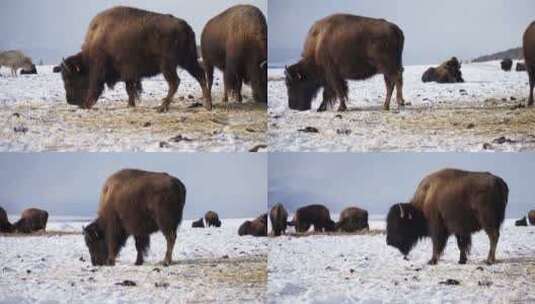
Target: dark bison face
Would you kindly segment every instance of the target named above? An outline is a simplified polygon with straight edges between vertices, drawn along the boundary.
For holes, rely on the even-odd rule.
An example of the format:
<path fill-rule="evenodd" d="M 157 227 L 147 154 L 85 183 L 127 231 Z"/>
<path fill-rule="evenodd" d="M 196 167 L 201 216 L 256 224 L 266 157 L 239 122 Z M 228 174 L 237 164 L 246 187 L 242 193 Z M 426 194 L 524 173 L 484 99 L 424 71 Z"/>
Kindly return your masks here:
<path fill-rule="evenodd" d="M 221 228 L 221 221 L 218 219 L 215 223 L 215 227 L 219 228 L 220 226 Z"/>
<path fill-rule="evenodd" d="M 290 109 L 302 111 L 310 110 L 313 98 L 315 97 L 321 85 L 314 78 L 310 72 L 309 74 L 300 62 L 296 64 L 285 68 L 285 80 L 287 88 L 288 100 L 288 104 Z"/>
<path fill-rule="evenodd" d="M 392 206 L 389 211 L 387 217 L 387 244 L 396 248 L 405 256 L 408 254 L 420 238 L 427 236 L 427 224 L 422 212 L 409 203 L 400 203 Z"/>
<path fill-rule="evenodd" d="M 89 73 L 88 69 L 84 63 L 81 53 L 70 57 L 63 61 L 61 65 L 61 72 L 65 90 L 66 92 L 66 98 L 68 103 L 74 105 L 82 106 L 87 95 L 89 82 Z"/>
<path fill-rule="evenodd" d="M 93 266 L 101 266 L 106 264 L 108 255 L 108 251 L 107 246 L 105 241 L 104 232 L 98 225 L 96 221 L 93 221 L 92 223 L 83 229 L 84 236 L 85 242 L 88 248 L 91 257 L 91 261 Z"/>

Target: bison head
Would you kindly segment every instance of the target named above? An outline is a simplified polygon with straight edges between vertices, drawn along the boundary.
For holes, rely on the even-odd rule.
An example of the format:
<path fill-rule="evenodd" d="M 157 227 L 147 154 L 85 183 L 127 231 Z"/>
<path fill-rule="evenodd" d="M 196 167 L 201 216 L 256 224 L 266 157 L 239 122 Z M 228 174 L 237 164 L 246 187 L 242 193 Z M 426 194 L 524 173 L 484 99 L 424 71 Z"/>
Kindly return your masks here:
<path fill-rule="evenodd" d="M 251 229 L 251 221 L 246 220 L 242 225 L 240 225 L 238 232 L 239 236 L 241 236 L 249 234 Z"/>
<path fill-rule="evenodd" d="M 82 106 L 87 95 L 89 83 L 89 71 L 83 60 L 82 53 L 77 53 L 79 54 L 69 57 L 61 63 L 61 72 L 66 94 L 67 103 L 74 105 Z"/>
<path fill-rule="evenodd" d="M 395 247 L 406 257 L 410 251 L 418 241 L 420 239 L 428 235 L 427 223 L 422 212 L 411 204 L 405 203 L 400 203 L 392 206 L 389 211 L 387 217 L 387 245 Z"/>
<path fill-rule="evenodd" d="M 285 80 L 287 88 L 288 100 L 288 104 L 290 109 L 302 111 L 310 110 L 314 97 L 316 96 L 321 85 L 309 68 L 308 69 L 304 63 L 301 62 L 285 68 Z"/>
<path fill-rule="evenodd" d="M 104 235 L 104 232 L 99 225 L 97 219 L 89 225 L 83 229 L 84 239 L 89 251 L 91 257 L 91 261 L 93 266 L 98 266 L 105 265 L 107 261 L 108 255 L 108 250 Z"/>

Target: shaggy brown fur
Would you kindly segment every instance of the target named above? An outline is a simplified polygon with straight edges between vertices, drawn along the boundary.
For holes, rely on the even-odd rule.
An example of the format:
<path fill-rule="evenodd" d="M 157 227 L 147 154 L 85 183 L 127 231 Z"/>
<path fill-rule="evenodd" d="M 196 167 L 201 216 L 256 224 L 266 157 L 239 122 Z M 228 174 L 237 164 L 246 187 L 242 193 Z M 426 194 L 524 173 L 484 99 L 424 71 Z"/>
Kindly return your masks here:
<path fill-rule="evenodd" d="M 339 220 L 336 226 L 336 231 L 351 232 L 355 232 L 364 229 L 369 229 L 368 220 L 368 213 L 366 210 L 355 207 L 347 207 L 341 212 Z"/>
<path fill-rule="evenodd" d="M 507 58 L 505 59 L 503 59 L 500 64 L 503 71 L 511 71 L 512 65 L 513 65 L 513 61 L 511 59 Z"/>
<path fill-rule="evenodd" d="M 220 227 L 221 225 L 221 221 L 220 221 L 217 213 L 213 211 L 207 211 L 205 215 L 205 220 L 207 227 L 215 226 L 216 227 Z"/>
<path fill-rule="evenodd" d="M 167 240 L 167 250 L 163 261 L 164 265 L 169 265 L 172 260 L 172 253 L 176 238 L 176 230 L 182 219 L 182 215 L 186 197 L 186 188 L 180 180 L 165 173 L 151 172 L 133 169 L 124 169 L 113 174 L 106 180 L 101 193 L 99 210 L 97 219 L 84 229 L 84 237 L 90 253 L 92 265 L 114 265 L 116 257 L 130 235 L 134 236 L 137 253 L 136 265 L 143 265 L 143 257 L 150 245 L 150 234 L 160 230 Z"/>
<path fill-rule="evenodd" d="M 535 84 L 535 21 L 528 26 L 523 36 L 523 48 L 525 64 L 525 67 L 527 71 L 529 79 L 529 83 L 530 87 L 528 104 L 529 106 L 533 105 L 533 92 Z M 517 63 L 516 71 L 520 70 L 519 69 L 519 63 Z"/>
<path fill-rule="evenodd" d="M 0 232 L 11 232 L 13 231 L 13 227 L 11 223 L 9 222 L 6 211 L 1 206 L 0 209 Z"/>
<path fill-rule="evenodd" d="M 323 205 L 309 205 L 297 209 L 297 210 L 291 222 L 287 223 L 291 226 L 295 226 L 296 232 L 303 233 L 309 230 L 310 226 L 313 225 L 315 232 L 320 232 L 335 231 L 335 222 L 331 220 L 329 210 Z"/>
<path fill-rule="evenodd" d="M 196 221 L 192 222 L 192 228 L 203 228 L 205 227 L 202 216 L 201 218 L 200 218 Z"/>
<path fill-rule="evenodd" d="M 461 64 L 456 57 L 452 57 L 452 58 L 446 61 L 439 66 L 435 68 L 432 67 L 426 70 L 422 76 L 422 82 L 432 82 L 432 81 L 440 83 L 451 83 L 464 82 L 464 79 L 462 77 Z"/>
<path fill-rule="evenodd" d="M 47 211 L 35 208 L 29 208 L 22 211 L 21 217 L 18 221 L 13 224 L 13 228 L 18 232 L 25 233 L 29 233 L 40 230 L 45 230 L 48 218 L 48 213 Z"/>
<path fill-rule="evenodd" d="M 250 235 L 258 237 L 263 236 L 267 236 L 267 213 L 264 213 L 252 221 L 246 221 L 239 227 L 238 234 L 241 236 L 246 235 Z"/>
<path fill-rule="evenodd" d="M 322 19 L 316 22 L 309 31 L 305 42 L 302 58 L 299 62 L 286 68 L 286 81 L 290 108 L 301 111 L 310 109 L 312 101 L 319 89 L 323 87 L 323 100 L 318 111 L 325 111 L 328 104 L 334 103 L 338 99 L 340 103 L 338 110 L 345 111 L 348 92 L 347 79 L 360 80 L 370 78 L 378 73 L 383 74 L 387 92 L 384 107 L 388 111 L 392 94 L 395 86 L 397 91 L 397 102 L 399 106 L 403 106 L 404 102 L 402 94 L 402 56 L 404 41 L 404 35 L 399 27 L 382 19 L 377 19 L 345 14 L 335 14 Z"/>
<path fill-rule="evenodd" d="M 496 261 L 495 254 L 501 226 L 503 222 L 508 198 L 508 188 L 506 184 L 501 178 L 486 172 L 472 172 L 453 169 L 444 169 L 426 176 L 420 183 L 410 204 L 397 204 L 392 206 L 387 216 L 387 244 L 396 247 L 406 256 L 419 239 L 427 236 L 431 237 L 433 245 L 433 254 L 429 264 L 436 264 L 445 247 L 450 235 L 455 234 L 460 252 L 459 264 L 466 263 L 471 244 L 471 234 L 482 229 L 487 233 L 490 241 L 490 248 L 487 263 L 491 264 Z"/>
<path fill-rule="evenodd" d="M 133 107 L 142 90 L 141 79 L 162 73 L 169 85 L 169 91 L 158 110 L 162 112 L 167 111 L 180 82 L 176 70 L 177 66 L 184 68 L 198 81 L 203 91 L 203 95 L 207 97 L 205 75 L 197 59 L 195 35 L 192 29 L 187 22 L 169 15 L 159 14 L 134 8 L 118 6 L 104 11 L 93 18 L 89 26 L 81 52 L 64 60 L 62 67 L 62 75 L 65 87 L 67 102 L 86 108 L 90 108 L 96 103 L 104 88 L 104 83 L 111 89 L 118 81 L 124 81 L 129 98 L 128 104 Z M 205 107 L 211 110 L 211 103 L 207 100 Z"/>
<path fill-rule="evenodd" d="M 209 20 L 203 30 L 201 38 L 201 47 L 204 67 L 206 71 L 209 97 L 211 99 L 214 66 L 223 71 L 224 77 L 224 93 L 223 102 L 227 102 L 229 93 L 235 96 L 238 102 L 242 102 L 241 88 L 243 82 L 251 84 L 253 95 L 256 102 L 267 103 L 267 25 L 265 17 L 259 9 L 250 5 L 236 5 Z"/>
<path fill-rule="evenodd" d="M 286 233 L 288 214 L 287 210 L 284 207 L 281 203 L 278 203 L 272 207 L 270 211 L 270 218 L 272 229 L 272 233 L 276 236 L 280 236 L 282 232 L 283 233 L 285 234 Z"/>

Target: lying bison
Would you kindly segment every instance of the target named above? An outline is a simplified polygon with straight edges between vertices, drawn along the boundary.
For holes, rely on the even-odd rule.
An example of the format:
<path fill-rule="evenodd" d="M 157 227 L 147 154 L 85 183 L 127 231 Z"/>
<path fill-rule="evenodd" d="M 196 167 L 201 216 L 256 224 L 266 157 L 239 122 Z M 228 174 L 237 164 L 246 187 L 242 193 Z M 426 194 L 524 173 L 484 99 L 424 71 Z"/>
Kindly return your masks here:
<path fill-rule="evenodd" d="M 13 227 L 9 221 L 7 215 L 6 211 L 1 206 L 0 209 L 0 232 L 11 232 L 13 231 Z"/>
<path fill-rule="evenodd" d="M 28 70 L 32 69 L 33 64 L 31 58 L 25 56 L 21 51 L 17 50 L 10 50 L 6 51 L 0 52 L 0 67 L 4 66 L 11 69 L 11 75 L 16 77 L 17 73 L 17 69 L 22 68 L 20 69 Z"/>
<path fill-rule="evenodd" d="M 23 211 L 19 220 L 13 224 L 14 230 L 21 233 L 29 233 L 40 230 L 45 230 L 47 225 L 48 217 L 49 216 L 47 211 L 35 208 L 28 208 Z"/>
<path fill-rule="evenodd" d="M 215 226 L 216 227 L 220 227 L 221 225 L 221 221 L 220 221 L 217 213 L 213 211 L 207 211 L 205 215 L 205 220 L 207 227 Z"/>
<path fill-rule="evenodd" d="M 500 64 L 503 71 L 511 71 L 512 65 L 513 65 L 513 61 L 511 60 L 512 59 L 506 58 L 502 60 Z"/>
<path fill-rule="evenodd" d="M 527 70 L 528 75 L 529 79 L 530 89 L 528 105 L 533 105 L 533 91 L 535 84 L 535 21 L 528 26 L 523 36 L 523 49 L 525 64 L 525 70 Z M 517 63 L 516 71 L 519 71 L 519 63 Z"/>
<path fill-rule="evenodd" d="M 204 228 L 205 226 L 203 220 L 203 218 L 202 217 L 197 220 L 198 221 L 193 221 L 192 224 L 192 228 Z"/>
<path fill-rule="evenodd" d="M 457 83 L 464 82 L 464 79 L 462 77 L 461 64 L 456 57 L 453 57 L 436 68 L 431 67 L 427 69 L 422 76 L 422 82 L 453 83 Z"/>
<path fill-rule="evenodd" d="M 150 245 L 150 234 L 160 230 L 167 240 L 167 250 L 163 261 L 164 265 L 169 265 L 172 260 L 172 253 L 176 238 L 176 229 L 181 222 L 186 195 L 186 188 L 180 180 L 167 174 L 130 169 L 124 169 L 113 174 L 106 180 L 101 193 L 98 217 L 91 224 L 84 228 L 84 237 L 91 256 L 92 265 L 114 265 L 116 257 L 130 235 L 134 236 L 137 253 L 136 265 L 142 265 L 144 256 Z"/>
<path fill-rule="evenodd" d="M 269 215 L 271 223 L 273 234 L 273 235 L 278 236 L 282 235 L 280 234 L 282 233 L 286 233 L 288 213 L 287 211 L 281 203 L 278 203 L 272 207 L 270 211 L 270 215 Z"/>
<path fill-rule="evenodd" d="M 54 66 L 53 69 L 53 73 L 60 73 L 62 69 L 61 70 L 61 66 Z"/>
<path fill-rule="evenodd" d="M 37 74 L 37 70 L 35 65 L 33 64 L 32 64 L 30 69 L 25 69 L 23 68 L 20 72 L 21 76 L 22 75 Z"/>
<path fill-rule="evenodd" d="M 214 66 L 223 71 L 224 77 L 224 93 L 223 102 L 227 102 L 229 93 L 235 96 L 238 102 L 242 102 L 241 88 L 243 82 L 251 85 L 253 96 L 256 102 L 267 103 L 267 25 L 265 17 L 259 9 L 250 5 L 236 5 L 209 20 L 203 30 L 201 37 L 201 47 L 203 62 L 207 74 L 208 97 L 211 101 L 211 91 L 213 79 Z"/>
<path fill-rule="evenodd" d="M 238 232 L 239 236 L 250 235 L 258 237 L 263 236 L 267 236 L 267 213 L 264 213 L 252 221 L 246 221 L 239 227 Z"/>
<path fill-rule="evenodd" d="M 527 71 L 527 67 L 525 63 L 519 62 L 517 62 L 515 70 L 518 71 Z M 528 75 L 529 77 L 529 74 Z"/>
<path fill-rule="evenodd" d="M 406 257 L 420 238 L 431 237 L 433 246 L 433 254 L 429 264 L 436 264 L 445 247 L 450 235 L 455 235 L 460 252 L 459 264 L 465 264 L 471 245 L 471 234 L 482 229 L 487 233 L 490 241 L 490 248 L 487 263 L 491 264 L 495 262 L 495 254 L 500 232 L 500 227 L 503 221 L 508 198 L 508 188 L 506 184 L 501 178 L 486 172 L 472 172 L 453 169 L 444 169 L 427 176 L 421 181 L 410 203 L 402 203 L 393 205 L 390 209 L 387 218 L 387 244 L 396 247 Z"/>
<path fill-rule="evenodd" d="M 515 222 L 515 226 L 528 226 L 528 222 L 530 226 L 531 225 L 535 225 L 535 210 L 531 210 L 530 212 L 529 210 L 527 217 L 525 216 L 522 218 L 516 221 Z"/>
<path fill-rule="evenodd" d="M 402 92 L 402 55 L 404 43 L 404 34 L 398 26 L 384 20 L 344 14 L 335 14 L 322 19 L 316 22 L 309 31 L 305 42 L 301 61 L 284 69 L 290 109 L 303 111 L 311 109 L 312 100 L 323 86 L 323 100 L 318 111 L 325 111 L 328 104 L 333 104 L 338 98 L 340 102 L 338 110 L 342 111 L 346 110 L 346 102 L 348 98 L 348 90 L 347 79 L 356 80 L 361 80 L 369 78 L 379 73 L 383 74 L 387 92 L 384 107 L 388 111 L 394 87 L 396 87 L 398 105 L 403 107 L 404 103 Z"/>
<path fill-rule="evenodd" d="M 355 207 L 349 207 L 344 209 L 340 215 L 339 221 L 336 225 L 335 229 L 338 231 L 349 232 L 354 232 L 365 229 L 369 229 L 368 220 L 368 211 Z"/>
<path fill-rule="evenodd" d="M 171 15 L 165 15 L 127 7 L 115 7 L 104 11 L 94 17 L 89 26 L 81 52 L 64 60 L 62 64 L 62 76 L 66 93 L 67 102 L 89 109 L 96 103 L 104 88 L 104 83 L 111 89 L 118 81 L 124 81 L 129 98 L 128 105 L 133 107 L 142 90 L 141 82 L 142 78 L 154 76 L 161 73 L 169 85 L 169 90 L 159 109 L 160 113 L 167 111 L 180 82 L 176 70 L 177 66 L 184 68 L 198 81 L 206 98 L 206 84 L 204 72 L 198 62 L 195 35 L 188 23 Z M 211 103 L 206 99 L 205 107 L 211 110 Z"/>
<path fill-rule="evenodd" d="M 296 232 L 304 233 L 308 231 L 311 225 L 315 226 L 314 227 L 314 231 L 319 232 L 334 231 L 336 227 L 335 222 L 331 220 L 329 210 L 325 206 L 321 205 L 307 205 L 309 206 L 302 207 L 297 210 L 291 222 L 287 224 L 295 227 Z"/>

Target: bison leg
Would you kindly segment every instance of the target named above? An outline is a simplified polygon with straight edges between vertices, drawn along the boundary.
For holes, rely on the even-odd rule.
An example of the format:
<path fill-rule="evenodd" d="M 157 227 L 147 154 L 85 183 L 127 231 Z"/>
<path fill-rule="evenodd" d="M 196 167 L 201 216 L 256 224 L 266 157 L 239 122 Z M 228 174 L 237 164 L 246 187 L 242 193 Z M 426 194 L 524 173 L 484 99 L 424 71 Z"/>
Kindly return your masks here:
<path fill-rule="evenodd" d="M 207 82 L 207 97 L 206 97 L 211 103 L 212 98 L 211 93 L 213 82 L 214 66 L 205 62 L 205 71 Z"/>
<path fill-rule="evenodd" d="M 177 90 L 179 86 L 180 82 L 180 80 L 177 74 L 176 69 L 170 68 L 163 72 L 164 77 L 168 83 L 169 87 L 168 93 L 166 97 L 163 99 L 162 103 L 158 109 L 158 112 L 166 112 L 169 110 L 169 106 L 172 101 L 173 101 L 173 97 Z"/>
<path fill-rule="evenodd" d="M 165 234 L 165 236 L 167 243 L 167 248 L 165 256 L 163 263 L 166 266 L 170 265 L 172 261 L 172 254 L 176 239 L 176 230 L 172 230 Z"/>
<path fill-rule="evenodd" d="M 325 86 L 323 92 L 323 98 L 322 102 L 319 107 L 317 111 L 320 112 L 326 111 L 327 109 L 328 104 L 332 104 L 335 100 L 336 98 L 336 94 L 329 86 Z"/>
<path fill-rule="evenodd" d="M 387 92 L 386 95 L 386 97 L 384 105 L 384 110 L 388 111 L 390 107 L 390 103 L 394 88 L 395 83 L 392 80 L 389 76 L 385 75 L 384 74 L 384 79 Z"/>
<path fill-rule="evenodd" d="M 468 236 L 456 234 L 457 243 L 459 248 L 460 252 L 459 264 L 466 264 L 467 260 L 467 256 L 470 250 L 471 244 L 471 235 L 466 235 Z"/>
<path fill-rule="evenodd" d="M 135 264 L 136 265 L 142 265 L 144 261 L 144 256 L 145 256 L 150 245 L 150 236 L 145 235 L 143 236 L 135 236 L 135 244 L 137 252 L 137 258 Z"/>
<path fill-rule="evenodd" d="M 212 102 L 211 97 L 208 92 L 208 88 L 205 71 L 201 66 L 195 57 L 185 61 L 182 66 L 188 73 L 196 79 L 201 87 L 204 99 L 204 106 L 209 112 L 212 108 Z M 172 68 L 175 72 L 176 75 L 176 68 Z"/>
<path fill-rule="evenodd" d="M 533 94 L 535 83 L 535 68 L 531 67 L 529 68 L 528 69 L 529 80 L 530 90 L 529 95 L 528 106 L 532 106 L 534 102 Z"/>
<path fill-rule="evenodd" d="M 396 79 L 395 83 L 396 93 L 396 100 L 399 107 L 401 107 L 405 105 L 405 101 L 403 97 L 403 80 L 401 72 L 400 72 Z"/>
<path fill-rule="evenodd" d="M 243 99 L 241 92 L 242 88 L 243 82 L 241 79 L 237 79 L 236 81 L 236 85 L 235 90 L 236 98 L 237 102 L 242 103 Z"/>
<path fill-rule="evenodd" d="M 431 265 L 436 265 L 445 248 L 449 236 L 447 232 L 442 228 L 437 228 L 439 227 L 433 228 L 432 226 L 431 230 L 431 234 L 433 249 L 433 254 L 431 260 L 427 263 Z"/>
<path fill-rule="evenodd" d="M 140 84 L 139 81 L 128 81 L 124 84 L 126 84 L 126 90 L 129 98 L 128 102 L 128 106 L 131 107 L 135 107 L 135 102 L 139 97 Z M 139 82 L 139 87 L 138 85 Z"/>
<path fill-rule="evenodd" d="M 104 64 L 98 63 L 94 63 L 89 75 L 89 81 L 88 92 L 84 103 L 83 108 L 89 109 L 95 104 L 102 93 L 104 89 L 105 78 L 101 66 Z"/>
<path fill-rule="evenodd" d="M 496 249 L 500 233 L 499 234 L 499 229 L 485 229 L 490 241 L 490 247 L 488 257 L 486 261 L 487 264 L 492 264 L 496 262 L 495 253 L 496 255 Z"/>

